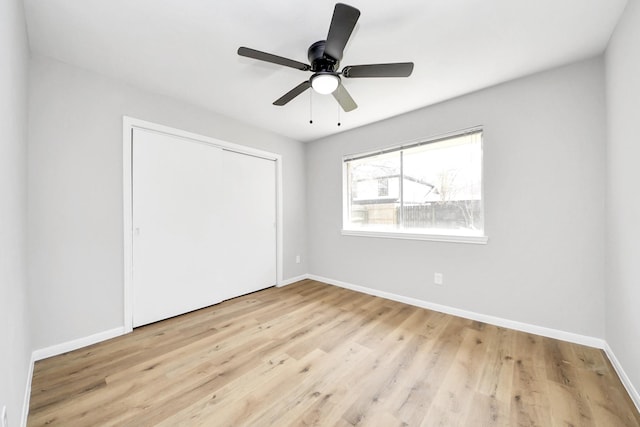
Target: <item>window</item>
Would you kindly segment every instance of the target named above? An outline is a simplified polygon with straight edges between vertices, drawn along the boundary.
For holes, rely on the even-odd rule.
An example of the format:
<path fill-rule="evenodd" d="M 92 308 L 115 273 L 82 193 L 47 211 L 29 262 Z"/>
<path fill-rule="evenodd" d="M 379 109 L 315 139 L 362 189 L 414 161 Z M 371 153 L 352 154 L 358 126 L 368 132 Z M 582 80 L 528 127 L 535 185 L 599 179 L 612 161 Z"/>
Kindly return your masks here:
<path fill-rule="evenodd" d="M 344 162 L 345 194 L 343 234 L 378 235 L 389 237 L 419 238 L 486 243 L 482 194 L 482 129 L 475 128 L 452 135 L 392 148 L 373 153 L 367 153 L 345 157 Z"/>
<path fill-rule="evenodd" d="M 378 180 L 378 196 L 388 196 L 388 178 L 383 178 Z"/>

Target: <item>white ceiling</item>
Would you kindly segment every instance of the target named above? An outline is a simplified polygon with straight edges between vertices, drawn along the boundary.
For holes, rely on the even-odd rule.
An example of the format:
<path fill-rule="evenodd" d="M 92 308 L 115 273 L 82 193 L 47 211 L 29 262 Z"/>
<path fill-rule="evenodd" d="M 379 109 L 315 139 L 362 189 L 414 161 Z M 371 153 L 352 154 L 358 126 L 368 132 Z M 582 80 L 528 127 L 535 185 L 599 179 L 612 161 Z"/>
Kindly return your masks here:
<path fill-rule="evenodd" d="M 310 90 L 283 107 L 272 106 L 272 102 L 310 76 L 310 73 L 240 57 L 236 53 L 238 46 L 245 46 L 308 63 L 307 50 L 310 44 L 326 37 L 335 2 L 327 0 L 304 1 L 293 0 L 25 0 L 29 40 L 33 52 L 119 79 L 138 87 L 185 101 L 300 141 L 308 141 L 390 117 L 505 81 L 602 53 L 628 0 L 415 0 L 393 1 L 371 0 L 347 0 L 348 4 L 360 9 L 361 16 L 344 53 L 342 65 L 414 61 L 415 67 L 411 77 L 387 79 L 345 79 L 345 85 L 359 106 L 354 112 L 339 114 L 343 126 L 337 127 L 338 107 L 332 96 L 313 95 L 313 125 L 309 124 Z"/>

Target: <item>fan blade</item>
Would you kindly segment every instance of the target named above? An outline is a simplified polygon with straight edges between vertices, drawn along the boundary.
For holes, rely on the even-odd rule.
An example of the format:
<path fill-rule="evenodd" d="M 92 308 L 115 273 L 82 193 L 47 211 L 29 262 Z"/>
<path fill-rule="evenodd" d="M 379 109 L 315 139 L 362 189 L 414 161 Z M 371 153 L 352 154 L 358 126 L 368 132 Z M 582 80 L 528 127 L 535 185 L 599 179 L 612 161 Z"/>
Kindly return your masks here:
<path fill-rule="evenodd" d="M 373 64 L 363 65 L 347 66 L 343 68 L 342 73 L 343 77 L 352 78 L 384 77 L 407 77 L 411 75 L 414 65 L 411 61 L 406 63 Z"/>
<path fill-rule="evenodd" d="M 326 41 L 324 53 L 328 56 L 338 61 L 342 59 L 344 49 L 348 41 L 360 15 L 360 11 L 353 7 L 338 2 L 335 6 L 333 15 Z"/>
<path fill-rule="evenodd" d="M 273 102 L 273 105 L 283 106 L 302 93 L 311 87 L 310 81 L 304 81 L 277 100 Z"/>
<path fill-rule="evenodd" d="M 304 71 L 310 70 L 310 66 L 304 63 L 260 51 L 245 47 L 241 47 L 237 51 L 238 55 L 250 58 L 272 63 L 297 69 Z"/>
<path fill-rule="evenodd" d="M 340 105 L 345 112 L 349 112 L 357 108 L 357 105 L 344 86 L 340 83 L 337 88 L 332 94 L 336 100 Z"/>

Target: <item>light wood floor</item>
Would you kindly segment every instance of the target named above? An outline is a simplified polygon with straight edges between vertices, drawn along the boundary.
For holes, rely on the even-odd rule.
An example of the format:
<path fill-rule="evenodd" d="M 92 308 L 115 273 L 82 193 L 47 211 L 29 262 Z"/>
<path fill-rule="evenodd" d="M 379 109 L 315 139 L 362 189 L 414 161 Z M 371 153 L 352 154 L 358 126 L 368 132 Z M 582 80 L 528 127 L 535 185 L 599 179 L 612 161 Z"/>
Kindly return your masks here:
<path fill-rule="evenodd" d="M 640 416 L 602 351 L 467 320 L 306 280 L 283 288 L 272 288 L 138 329 L 128 335 L 36 363 L 32 387 L 28 425 L 101 426 L 181 426 L 300 426 L 304 425 L 339 426 L 359 425 L 381 426 L 640 426 Z"/>

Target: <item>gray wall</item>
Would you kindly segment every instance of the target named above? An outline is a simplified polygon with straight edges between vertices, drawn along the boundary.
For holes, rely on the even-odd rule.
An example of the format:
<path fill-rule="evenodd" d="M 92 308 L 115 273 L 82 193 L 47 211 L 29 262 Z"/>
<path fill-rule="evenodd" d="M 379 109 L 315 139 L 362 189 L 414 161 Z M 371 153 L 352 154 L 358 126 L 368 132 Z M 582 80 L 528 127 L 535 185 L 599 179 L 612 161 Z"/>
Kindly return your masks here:
<path fill-rule="evenodd" d="M 307 204 L 309 231 L 310 273 L 332 279 L 483 314 L 595 337 L 604 338 L 604 276 L 605 104 L 603 58 L 596 58 L 511 82 L 381 122 L 310 143 L 307 153 Z M 342 212 L 341 157 L 346 154 L 360 152 L 475 126 L 484 125 L 484 174 L 487 245 L 479 245 L 342 236 L 340 232 Z M 433 286 L 433 272 L 443 272 L 445 287 Z"/>
<path fill-rule="evenodd" d="M 9 426 L 17 426 L 20 422 L 31 353 L 29 338 L 27 299 L 26 250 L 27 229 L 26 224 L 27 200 L 27 103 L 28 51 L 22 0 L 8 0 L 0 2 L 0 181 L 0 328 L 3 332 L 0 347 L 0 409 L 6 404 Z"/>
<path fill-rule="evenodd" d="M 281 154 L 283 158 L 284 238 L 284 279 L 306 274 L 306 232 L 304 147 L 302 143 L 256 129 L 216 114 L 161 96 L 150 94 L 84 70 L 37 56 L 31 62 L 29 109 L 30 130 L 28 160 L 29 164 L 29 274 L 34 348 L 39 349 L 123 326 L 123 289 L 122 116 L 127 115 L 200 134 Z M 301 254 L 303 263 L 295 264 L 295 254 Z"/>
<path fill-rule="evenodd" d="M 638 186 L 640 182 L 640 134 L 639 130 L 640 108 L 640 1 L 630 0 L 622 19 L 615 32 L 606 54 L 607 74 L 606 78 L 608 121 L 607 172 L 607 210 L 608 232 L 606 281 L 607 297 L 606 338 L 636 389 L 640 390 L 640 299 L 640 202 Z"/>

